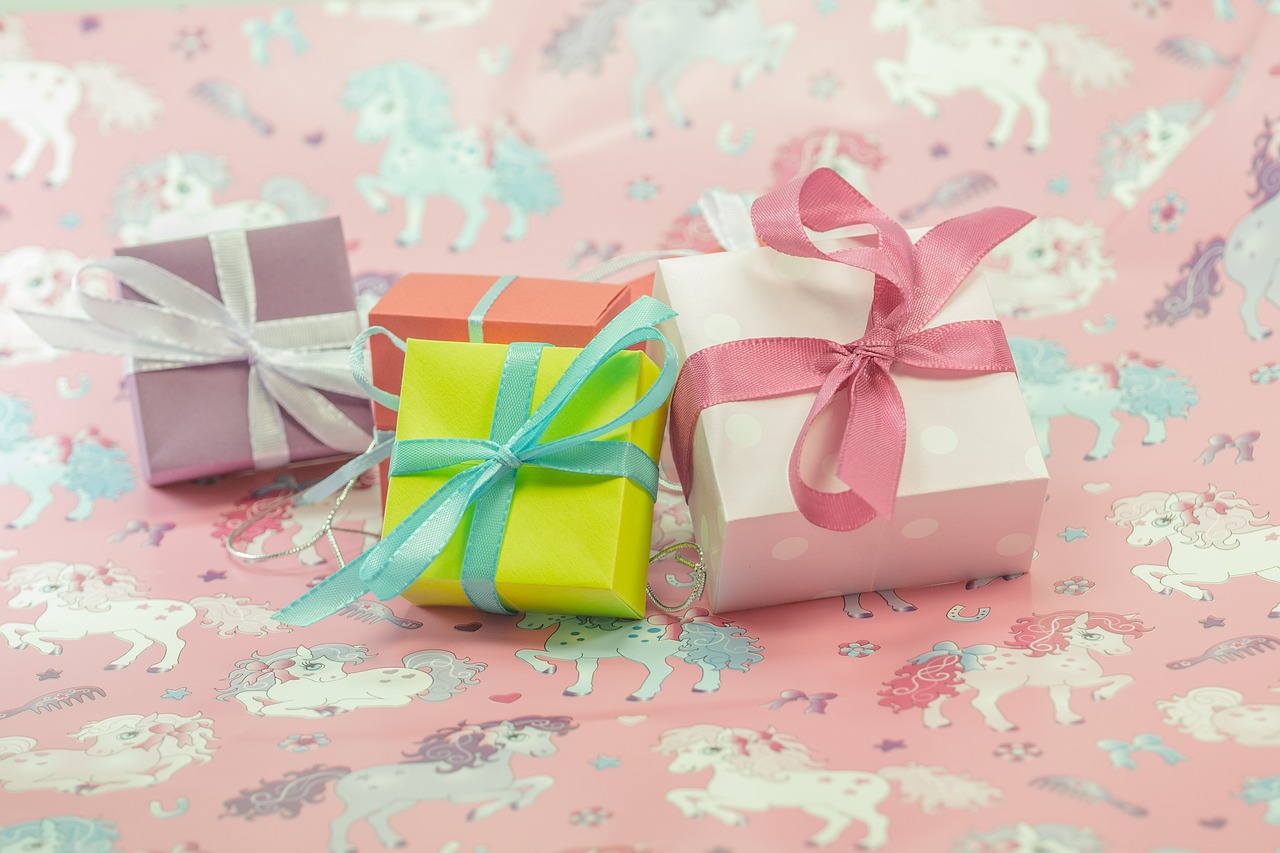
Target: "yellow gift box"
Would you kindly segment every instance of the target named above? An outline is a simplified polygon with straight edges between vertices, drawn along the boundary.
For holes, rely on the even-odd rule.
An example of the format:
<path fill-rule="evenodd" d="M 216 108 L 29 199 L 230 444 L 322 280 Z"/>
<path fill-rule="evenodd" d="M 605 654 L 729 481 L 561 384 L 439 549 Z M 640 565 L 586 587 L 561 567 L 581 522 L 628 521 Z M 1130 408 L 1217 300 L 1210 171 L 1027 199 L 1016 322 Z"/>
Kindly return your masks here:
<path fill-rule="evenodd" d="M 524 464 L 516 473 L 514 492 L 498 558 L 495 585 L 504 603 L 514 610 L 635 618 L 644 616 L 646 579 L 654 502 L 645 489 L 625 477 L 589 474 Z M 407 344 L 396 440 L 451 438 L 488 439 L 509 346 L 412 339 Z M 642 352 L 627 349 L 608 358 L 560 409 L 541 440 L 548 443 L 610 422 L 631 407 L 658 377 L 659 368 Z M 414 604 L 469 605 L 461 581 L 461 570 L 475 508 L 471 507 L 441 553 L 402 594 Z M 464 464 L 414 474 L 395 474 L 390 478 L 384 520 L 384 537 L 453 477 L 469 467 Z M 600 436 L 599 440 L 630 442 L 655 462 L 660 451 L 667 409 L 665 404 L 651 413 Z M 531 408 L 540 405 L 581 349 L 548 346 L 540 350 Z"/>

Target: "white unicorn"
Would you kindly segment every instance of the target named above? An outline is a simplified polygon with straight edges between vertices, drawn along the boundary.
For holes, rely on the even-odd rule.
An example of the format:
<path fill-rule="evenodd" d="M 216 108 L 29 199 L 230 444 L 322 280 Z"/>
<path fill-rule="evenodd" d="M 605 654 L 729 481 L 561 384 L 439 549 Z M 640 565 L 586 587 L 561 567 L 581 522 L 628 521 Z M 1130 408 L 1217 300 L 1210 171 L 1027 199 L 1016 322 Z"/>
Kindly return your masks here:
<path fill-rule="evenodd" d="M 1165 714 L 1163 721 L 1198 740 L 1208 742 L 1217 742 L 1229 739 L 1242 746 L 1280 746 L 1280 704 L 1243 704 L 1243 694 L 1230 688 L 1214 686 L 1203 686 L 1190 689 L 1185 695 L 1174 695 L 1170 700 L 1157 700 L 1155 706 Z"/>
<path fill-rule="evenodd" d="M 949 98 L 964 90 L 975 89 L 997 105 L 1001 113 L 987 140 L 991 147 L 1006 145 L 1022 109 L 1030 115 L 1031 127 L 1026 146 L 1032 152 L 1044 151 L 1050 141 L 1050 103 L 1039 88 L 1051 56 L 1060 74 L 1068 78 L 1077 96 L 1091 88 L 1108 92 L 1127 83 L 1133 63 L 1118 50 L 1086 34 L 1082 26 L 1068 23 L 1043 23 L 1033 31 L 1018 27 L 984 25 L 987 16 L 980 0 L 875 0 L 870 22 L 873 29 L 882 33 L 905 29 L 907 38 L 903 59 L 878 58 L 873 62 L 872 70 L 896 105 L 912 104 L 926 118 L 935 119 L 942 113 L 936 98 Z"/>
<path fill-rule="evenodd" d="M 1229 490 L 1217 490 L 1212 485 L 1203 493 L 1151 491 L 1114 501 L 1108 522 L 1132 527 L 1126 542 L 1131 545 L 1149 548 L 1168 541 L 1170 548 L 1165 564 L 1149 563 L 1133 566 L 1132 573 L 1156 592 L 1167 595 L 1177 591 L 1199 601 L 1214 601 L 1211 591 L 1190 584 L 1222 584 L 1235 577 L 1253 574 L 1280 584 L 1280 526 L 1266 524 L 1267 515 L 1258 515 L 1250 503 Z M 1280 619 L 1279 602 L 1268 615 Z"/>
<path fill-rule="evenodd" d="M 1098 189 L 1099 199 L 1110 195 L 1126 209 L 1134 208 L 1141 194 L 1161 178 L 1172 163 L 1213 118 L 1213 110 L 1206 111 L 1198 100 L 1170 102 L 1158 107 L 1148 107 L 1118 125 L 1114 123 L 1099 136 L 1098 162 L 1100 174 Z"/>
<path fill-rule="evenodd" d="M 929 729 L 951 725 L 941 708 L 947 698 L 965 690 L 976 691 L 971 703 L 993 730 L 1005 732 L 1017 728 L 998 708 L 999 699 L 1020 688 L 1030 686 L 1046 688 L 1053 707 L 1055 721 L 1065 725 L 1081 723 L 1085 719 L 1070 707 L 1072 689 L 1091 688 L 1094 700 L 1109 699 L 1135 680 L 1129 675 L 1107 675 L 1093 655 L 1108 657 L 1127 655 L 1132 651 L 1126 640 L 1149 631 L 1137 617 L 1098 612 L 1062 611 L 1019 618 L 1011 629 L 1014 639 L 1005 643 L 1006 649 L 983 643 L 963 649 L 951 641 L 938 642 L 931 650 L 911 659 L 879 693 L 879 702 L 897 713 L 914 708 L 923 708 L 922 723 Z"/>
<path fill-rule="evenodd" d="M 775 71 L 780 66 L 798 29 L 789 21 L 766 26 L 756 0 L 597 0 L 579 16 L 571 17 L 563 29 L 556 32 L 543 50 L 549 66 L 565 74 L 584 66 L 598 74 L 605 53 L 610 49 L 619 20 L 626 19 L 626 40 L 636 55 L 637 69 L 628 89 L 634 135 L 648 139 L 654 133 L 644 105 L 650 87 L 656 88 L 673 126 L 690 127 L 690 121 L 674 94 L 674 86 L 695 62 L 710 60 L 726 66 L 740 66 L 734 78 L 735 88 L 744 89 L 763 71 Z"/>
<path fill-rule="evenodd" d="M 1114 415 L 1118 410 L 1139 416 L 1147 423 L 1143 445 L 1161 444 L 1167 439 L 1166 421 L 1173 417 L 1186 418 L 1199 399 L 1196 389 L 1172 368 L 1155 361 L 1145 360 L 1131 353 L 1111 363 L 1097 363 L 1074 369 L 1068 362 L 1066 348 L 1060 342 L 1010 335 L 1008 340 L 1016 365 L 1020 386 L 1044 457 L 1050 457 L 1050 427 L 1052 418 L 1070 415 L 1090 420 L 1097 429 L 1097 436 L 1085 459 L 1092 460 L 1107 458 L 1122 424 Z"/>
<path fill-rule="evenodd" d="M 1116 279 L 1113 259 L 1103 252 L 1104 230 L 1088 221 L 1078 224 L 1064 217 L 1047 216 L 1036 219 L 993 250 L 981 264 L 997 312 L 1005 317 L 1036 318 L 1079 310 L 1087 306 L 1101 286 Z"/>
<path fill-rule="evenodd" d="M 333 16 L 352 14 L 359 19 L 382 19 L 413 27 L 424 33 L 473 26 L 489 16 L 493 0 L 353 0 L 330 0 L 324 4 L 326 13 Z"/>
<path fill-rule="evenodd" d="M 746 672 L 752 664 L 763 660 L 762 649 L 738 627 L 695 607 L 679 617 L 660 614 L 642 620 L 527 613 L 517 627 L 537 631 L 554 625 L 555 629 L 546 639 L 544 648 L 518 650 L 514 654 L 539 673 L 550 675 L 558 670 L 555 661 L 574 662 L 577 668 L 577 681 L 563 691 L 565 696 L 584 696 L 593 692 L 593 678 L 601 659 L 617 658 L 635 661 L 646 668 L 648 674 L 640 687 L 627 697 L 629 701 L 647 701 L 657 696 L 665 680 L 674 670 L 667 659 L 673 656 L 699 667 L 703 674 L 691 690 L 698 693 L 716 692 L 720 687 L 722 670 L 733 669 Z"/>
<path fill-rule="evenodd" d="M 403 658 L 403 667 L 382 667 L 346 672 L 347 663 L 359 664 L 373 656 L 365 646 L 330 643 L 281 649 L 265 655 L 254 653 L 250 658 L 238 661 L 226 678 L 230 686 L 218 692 L 219 702 L 233 698 L 252 714 L 264 717 L 282 716 L 320 718 L 368 707 L 399 707 L 410 703 L 415 696 L 430 702 L 444 701 L 479 683 L 475 678 L 488 665 L 454 657 L 449 651 L 427 650 L 410 653 Z"/>
<path fill-rule="evenodd" d="M 36 310 L 66 315 L 81 313 L 70 286 L 77 272 L 88 260 L 69 250 L 25 244 L 0 255 L 0 308 L 9 309 L 0 311 L 0 364 L 20 364 L 54 360 L 64 352 L 49 345 L 15 314 L 13 310 Z M 88 270 L 79 280 L 82 287 L 95 293 L 106 294 L 107 281 Z"/>
<path fill-rule="evenodd" d="M 71 176 L 77 142 L 69 126 L 70 118 L 85 98 L 102 132 L 118 128 L 133 132 L 149 129 L 155 125 L 164 107 L 152 91 L 122 72 L 117 64 L 99 61 L 82 61 L 69 67 L 58 63 L 26 60 L 25 24 L 16 16 L 0 13 L 0 116 L 23 139 L 24 147 L 7 172 L 12 180 L 22 180 L 30 174 L 47 146 L 52 148 L 53 162 L 44 180 L 51 187 L 63 186 Z"/>
<path fill-rule="evenodd" d="M 1264 821 L 1273 825 L 1280 826 L 1280 774 L 1267 777 L 1246 777 L 1242 786 L 1242 790 L 1237 796 L 1249 805 L 1263 803 L 1267 806 L 1263 816 Z"/>
<path fill-rule="evenodd" d="M 55 499 L 51 488 L 56 485 L 75 495 L 76 504 L 66 515 L 67 520 L 80 521 L 89 518 L 98 499 L 118 500 L 121 495 L 133 489 L 136 475 L 124 452 L 90 426 L 71 436 L 32 436 L 31 426 L 34 416 L 27 400 L 0 393 L 0 486 L 12 485 L 28 493 L 29 502 L 19 515 L 7 523 L 10 528 L 28 528 Z"/>
<path fill-rule="evenodd" d="M 327 201 L 315 194 L 295 177 L 276 176 L 263 183 L 259 198 L 217 203 L 214 198 L 215 192 L 225 191 L 232 181 L 224 158 L 201 151 L 173 151 L 134 167 L 122 175 L 112 198 L 114 214 L 108 224 L 108 234 L 117 235 L 126 246 L 196 236 L 222 230 L 259 228 L 319 218 L 327 207 Z"/>
<path fill-rule="evenodd" d="M 798 809 L 825 822 L 824 826 L 805 841 L 808 846 L 828 846 L 836 841 L 854 821 L 867 827 L 858 849 L 879 849 L 888 842 L 889 818 L 877 809 L 898 783 L 901 797 L 929 812 L 942 808 L 974 810 L 991 805 L 1002 793 L 986 782 L 947 772 L 942 768 L 913 764 L 883 767 L 877 772 L 828 770 L 813 758 L 808 747 L 793 736 L 775 731 L 702 724 L 664 731 L 654 751 L 673 757 L 668 769 L 674 773 L 694 773 L 710 768 L 713 774 L 704 788 L 678 788 L 668 791 L 665 798 L 688 817 L 712 816 L 730 826 L 746 826 L 746 812 L 762 812 L 779 808 Z"/>
<path fill-rule="evenodd" d="M 147 668 L 150 673 L 168 672 L 175 667 L 186 644 L 178 633 L 197 618 L 197 608 L 206 611 L 202 625 L 215 628 L 222 637 L 244 634 L 258 636 L 291 629 L 272 620 L 270 607 L 224 594 L 197 597 L 187 601 L 149 598 L 139 593 L 137 580 L 126 568 L 109 564 L 102 566 L 52 561 L 18 566 L 11 570 L 3 586 L 15 591 L 7 606 L 16 609 L 46 608 L 32 623 L 0 623 L 0 634 L 12 649 L 31 648 L 45 655 L 59 655 L 64 650 L 56 641 L 111 634 L 130 645 L 128 651 L 103 667 L 108 670 L 120 670 L 134 663 L 143 652 L 158 642 L 164 650 L 161 660 Z"/>
<path fill-rule="evenodd" d="M 1096 834 L 1090 829 L 1057 822 L 1042 822 L 1034 824 L 1024 821 L 1015 824 L 999 826 L 986 832 L 971 830 L 961 838 L 957 839 L 951 853 L 1102 853 L 1104 846 Z"/>
<path fill-rule="evenodd" d="M 38 760 L 30 760 L 38 742 L 31 737 L 13 736 L 0 738 L 0 788 L 9 792 L 51 790 L 90 796 L 154 786 L 164 783 L 183 767 L 210 761 L 213 751 L 208 742 L 214 737 L 213 721 L 200 715 L 184 716 L 168 713 L 153 713 L 148 715 L 124 714 L 85 724 L 73 735 L 79 742 L 92 742 L 85 749 L 41 749 L 35 752 Z"/>
<path fill-rule="evenodd" d="M 450 249 L 461 252 L 473 246 L 488 215 L 486 200 L 493 197 L 508 210 L 509 222 L 502 237 L 515 242 L 527 236 L 529 213 L 545 215 L 560 204 L 560 191 L 544 155 L 523 140 L 505 120 L 489 126 L 454 127 L 451 115 L 452 97 L 442 76 L 410 61 L 398 61 L 358 71 L 350 75 L 342 101 L 346 109 L 359 111 L 355 139 L 366 144 L 388 143 L 379 163 L 378 174 L 357 174 L 354 185 L 371 209 L 382 214 L 390 209 L 388 194 L 403 197 L 407 220 L 396 241 L 407 247 L 421 244 L 427 198 L 438 195 L 451 196 L 463 209 L 465 220 Z"/>

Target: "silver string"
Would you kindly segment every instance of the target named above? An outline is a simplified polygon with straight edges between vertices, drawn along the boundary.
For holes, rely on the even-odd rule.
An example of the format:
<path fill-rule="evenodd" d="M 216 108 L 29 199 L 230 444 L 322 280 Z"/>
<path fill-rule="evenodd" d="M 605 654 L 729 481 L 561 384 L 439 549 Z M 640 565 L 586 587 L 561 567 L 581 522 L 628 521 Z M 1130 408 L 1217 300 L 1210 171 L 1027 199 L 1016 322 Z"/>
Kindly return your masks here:
<path fill-rule="evenodd" d="M 690 569 L 692 581 L 692 589 L 681 604 L 673 606 L 666 604 L 657 597 L 651 584 L 646 583 L 646 590 L 649 598 L 657 607 L 666 612 L 678 612 L 686 609 L 701 597 L 705 588 L 706 574 L 702 549 L 695 542 L 681 542 L 663 549 L 650 557 L 649 565 L 671 559 Z M 697 554 L 697 562 L 692 562 L 678 552 L 692 548 Z M 667 580 L 674 585 L 673 575 L 668 575 Z"/>

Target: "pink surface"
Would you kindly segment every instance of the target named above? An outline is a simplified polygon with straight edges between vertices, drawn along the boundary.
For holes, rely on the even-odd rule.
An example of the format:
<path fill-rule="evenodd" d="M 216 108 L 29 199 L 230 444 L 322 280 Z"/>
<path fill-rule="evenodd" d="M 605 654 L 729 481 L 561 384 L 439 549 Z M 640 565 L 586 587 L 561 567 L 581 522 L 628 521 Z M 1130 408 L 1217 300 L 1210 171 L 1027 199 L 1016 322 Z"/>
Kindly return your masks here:
<path fill-rule="evenodd" d="M 216 538 L 269 499 L 323 472 L 304 469 L 157 489 L 141 486 L 128 404 L 114 360 L 49 352 L 0 315 L 0 521 L 17 523 L 0 534 L 0 679 L 0 850 L 40 841 L 57 850 L 378 850 L 400 838 L 425 851 L 800 851 L 806 842 L 903 850 L 1251 851 L 1275 848 L 1280 818 L 1280 621 L 1268 617 L 1280 596 L 1280 493 L 1273 454 L 1280 356 L 1273 339 L 1277 149 L 1271 128 L 1280 20 L 1251 0 L 1139 0 L 1123 3 L 987 1 L 987 23 L 972 21 L 977 3 L 867 0 L 600 3 L 424 0 L 294 10 L 306 51 L 277 35 L 258 64 L 246 34 L 272 27 L 270 7 L 5 16 L 0 34 L 0 165 L 18 175 L 0 194 L 0 280 L 6 305 L 64 304 L 69 270 L 122 244 L 234 225 L 341 214 L 363 307 L 402 273 L 420 270 L 570 276 L 612 252 L 709 243 L 692 203 L 706 186 L 757 194 L 817 164 L 834 166 L 913 227 L 992 203 L 1030 209 L 1042 218 L 992 254 L 986 274 L 1019 358 L 1022 390 L 1053 476 L 1030 575 L 735 612 L 727 621 L 622 625 L 371 604 L 304 630 L 282 631 L 265 617 L 335 565 L 326 545 L 271 564 L 246 566 L 227 556 Z M 377 141 L 378 124 L 404 125 L 375 68 L 399 61 L 440 74 L 400 77 L 422 104 L 419 144 Z M 291 507 L 252 524 L 249 549 L 301 546 L 324 515 Z M 667 494 L 654 523 L 658 542 L 681 541 L 693 526 L 684 504 Z M 152 93 L 112 84 L 105 127 L 78 77 L 110 83 L 102 60 Z M 356 490 L 340 526 L 377 530 L 376 490 Z M 75 148 L 68 158 L 25 145 L 36 117 Z M 459 802 L 441 800 L 439 762 L 401 763 L 416 753 L 468 763 L 445 778 Z M 369 784 L 391 784 L 417 773 L 399 814 Z M 657 72 L 672 85 L 666 102 L 643 78 L 671 53 L 688 60 Z M 947 13 L 941 43 L 921 14 L 928 5 Z M 284 791 L 260 814 L 249 791 Z M 802 575 L 803 557 L 777 572 L 780 584 Z M 377 179 L 398 162 L 412 174 Z"/>

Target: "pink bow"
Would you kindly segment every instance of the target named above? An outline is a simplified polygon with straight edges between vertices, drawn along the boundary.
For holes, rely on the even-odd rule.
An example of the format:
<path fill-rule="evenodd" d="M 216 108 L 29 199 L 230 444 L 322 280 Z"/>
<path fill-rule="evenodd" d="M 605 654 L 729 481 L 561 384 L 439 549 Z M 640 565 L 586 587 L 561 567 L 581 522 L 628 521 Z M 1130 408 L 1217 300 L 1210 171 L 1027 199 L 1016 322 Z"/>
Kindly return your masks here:
<path fill-rule="evenodd" d="M 1199 458 L 1202 463 L 1208 465 L 1218 453 L 1228 448 L 1234 448 L 1237 452 L 1236 464 L 1253 461 L 1253 445 L 1260 437 L 1260 431 L 1253 430 L 1243 433 L 1233 438 L 1225 433 L 1212 435 L 1208 440 L 1208 446 Z"/>
<path fill-rule="evenodd" d="M 175 726 L 169 723 L 155 723 L 146 730 L 152 733 L 151 737 L 137 745 L 143 749 L 149 749 L 160 743 L 166 737 L 173 737 L 177 742 L 179 747 L 186 747 L 192 744 L 191 733 L 200 730 L 203 726 L 198 722 L 188 722 Z"/>
<path fill-rule="evenodd" d="M 699 608 L 690 608 L 678 617 L 670 614 L 661 613 L 652 615 L 646 620 L 649 624 L 666 626 L 661 636 L 662 640 L 681 640 L 684 626 L 696 622 L 712 624 L 718 627 L 724 627 L 728 624 L 724 619 L 715 616 L 705 609 Z"/>
<path fill-rule="evenodd" d="M 104 585 L 109 586 L 114 583 L 116 579 L 110 575 L 110 567 L 106 566 L 99 566 L 88 572 L 75 571 L 71 576 L 70 584 L 73 591 L 78 592 L 84 592 L 84 583 L 92 577 Z"/>
<path fill-rule="evenodd" d="M 701 410 L 726 402 L 764 399 L 816 391 L 817 396 L 794 446 L 789 467 L 790 488 L 799 510 L 811 523 L 832 530 L 856 530 L 877 516 L 892 517 L 905 449 L 906 424 L 902 402 L 890 370 L 895 362 L 932 370 L 984 373 L 1015 370 L 1001 324 L 995 320 L 970 320 L 924 329 L 985 254 L 1032 219 L 1029 214 L 1007 208 L 991 208 L 938 224 L 914 246 L 904 230 L 834 172 L 823 168 L 772 191 L 752 204 L 752 219 L 757 233 L 768 246 L 791 255 L 832 260 L 875 273 L 875 290 L 864 336 L 847 344 L 818 338 L 780 337 L 732 341 L 697 351 L 686 360 L 674 391 L 670 412 L 672 448 L 678 474 L 687 494 L 691 492 L 693 431 Z M 849 399 L 849 412 L 838 457 L 837 476 L 850 489 L 837 493 L 822 492 L 802 482 L 800 456 L 813 421 L 842 393 Z M 872 224 L 879 238 L 879 246 L 846 248 L 827 254 L 815 247 L 804 229 L 823 231 L 858 223 Z"/>
<path fill-rule="evenodd" d="M 828 701 L 838 697 L 838 694 L 829 692 L 810 695 L 798 690 L 782 690 L 779 698 L 768 703 L 764 706 L 771 710 L 778 710 L 793 701 L 808 701 L 808 706 L 805 711 L 806 714 L 824 714 Z"/>
<path fill-rule="evenodd" d="M 252 661 L 243 665 L 243 669 L 251 673 L 245 678 L 244 683 L 251 685 L 261 678 L 269 674 L 274 674 L 278 682 L 286 682 L 298 678 L 287 670 L 297 662 L 292 659 L 281 659 L 268 664 L 258 661 Z"/>

